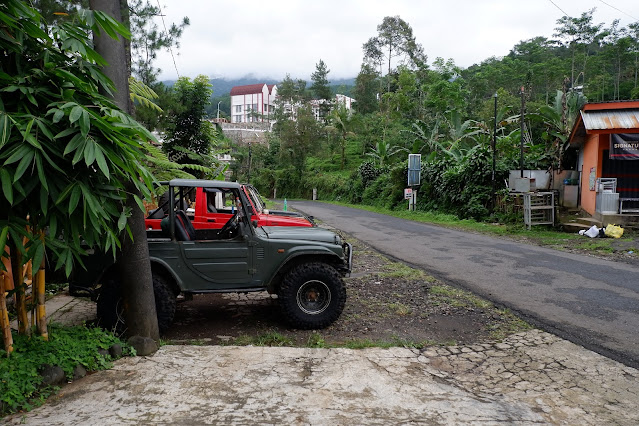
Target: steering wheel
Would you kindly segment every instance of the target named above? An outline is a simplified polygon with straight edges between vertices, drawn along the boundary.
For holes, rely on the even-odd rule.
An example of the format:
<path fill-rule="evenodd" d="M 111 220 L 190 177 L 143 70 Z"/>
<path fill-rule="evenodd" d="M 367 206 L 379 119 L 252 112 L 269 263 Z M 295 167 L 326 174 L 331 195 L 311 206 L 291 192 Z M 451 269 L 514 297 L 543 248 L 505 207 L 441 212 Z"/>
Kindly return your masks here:
<path fill-rule="evenodd" d="M 218 233 L 219 238 L 231 238 L 233 233 L 236 231 L 239 225 L 239 209 L 234 214 L 225 224 Z"/>

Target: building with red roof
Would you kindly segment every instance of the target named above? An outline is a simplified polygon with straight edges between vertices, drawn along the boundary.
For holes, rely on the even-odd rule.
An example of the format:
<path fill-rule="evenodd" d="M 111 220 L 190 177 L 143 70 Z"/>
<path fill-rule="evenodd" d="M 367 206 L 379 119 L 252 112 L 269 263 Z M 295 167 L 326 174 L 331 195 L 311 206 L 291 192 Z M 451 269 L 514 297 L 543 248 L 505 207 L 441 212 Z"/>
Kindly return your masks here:
<path fill-rule="evenodd" d="M 233 87 L 230 92 L 231 102 L 231 123 L 266 122 L 270 122 L 275 106 L 275 100 L 277 96 L 277 85 L 268 85 L 264 83 L 259 84 L 255 84 Z"/>

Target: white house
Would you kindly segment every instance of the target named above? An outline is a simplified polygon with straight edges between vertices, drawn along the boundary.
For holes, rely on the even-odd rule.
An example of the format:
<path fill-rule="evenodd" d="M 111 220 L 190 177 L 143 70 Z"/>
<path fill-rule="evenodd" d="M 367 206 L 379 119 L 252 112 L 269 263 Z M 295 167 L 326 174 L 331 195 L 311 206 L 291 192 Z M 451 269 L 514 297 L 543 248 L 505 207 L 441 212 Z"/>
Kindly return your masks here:
<path fill-rule="evenodd" d="M 334 99 L 332 101 L 332 107 L 330 108 L 335 108 L 339 106 L 343 106 L 347 111 L 352 111 L 352 105 L 355 101 L 354 99 L 342 94 L 336 94 Z M 321 105 L 327 102 L 325 99 L 315 99 L 310 101 L 311 107 L 316 120 L 320 121 L 321 119 L 320 115 L 321 109 Z"/>
<path fill-rule="evenodd" d="M 256 84 L 233 87 L 230 92 L 231 100 L 231 123 L 264 122 L 269 122 L 275 107 L 274 105 L 277 94 L 277 85 Z"/>

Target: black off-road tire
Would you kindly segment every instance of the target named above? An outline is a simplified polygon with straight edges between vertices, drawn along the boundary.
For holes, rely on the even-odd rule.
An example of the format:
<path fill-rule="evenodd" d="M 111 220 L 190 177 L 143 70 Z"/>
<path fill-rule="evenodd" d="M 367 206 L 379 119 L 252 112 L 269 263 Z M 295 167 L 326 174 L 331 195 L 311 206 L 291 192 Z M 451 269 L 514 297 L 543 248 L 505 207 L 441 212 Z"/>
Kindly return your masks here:
<path fill-rule="evenodd" d="M 164 277 L 160 275 L 153 275 L 153 283 L 154 293 L 158 323 L 159 333 L 163 334 L 166 332 L 173 322 L 176 310 L 177 300 L 175 295 Z"/>
<path fill-rule="evenodd" d="M 103 328 L 111 331 L 119 335 L 124 334 L 126 327 L 124 316 L 121 289 L 121 285 L 119 280 L 111 279 L 102 284 L 97 302 L 97 312 L 98 324 Z M 156 310 L 158 321 L 158 326 L 160 334 L 164 334 L 173 322 L 176 308 L 176 298 L 174 294 L 171 290 L 164 277 L 157 275 L 153 275 L 153 285 Z"/>
<path fill-rule="evenodd" d="M 285 276 L 280 287 L 278 298 L 284 317 L 294 327 L 300 329 L 320 329 L 328 326 L 338 319 L 344 309 L 346 298 L 346 291 L 344 283 L 338 272 L 327 263 L 303 263 L 290 270 Z"/>

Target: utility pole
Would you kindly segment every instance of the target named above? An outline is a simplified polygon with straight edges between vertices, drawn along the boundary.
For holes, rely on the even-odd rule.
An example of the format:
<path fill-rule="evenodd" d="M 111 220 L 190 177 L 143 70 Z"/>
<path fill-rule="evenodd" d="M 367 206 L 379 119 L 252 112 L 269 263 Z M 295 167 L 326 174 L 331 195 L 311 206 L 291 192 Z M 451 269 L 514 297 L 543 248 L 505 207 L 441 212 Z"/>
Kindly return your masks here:
<path fill-rule="evenodd" d="M 522 86 L 520 91 L 521 97 L 520 125 L 520 177 L 523 178 L 524 176 L 524 136 L 525 124 L 524 120 L 525 108 L 525 93 L 524 86 Z"/>
<path fill-rule="evenodd" d="M 494 125 L 492 145 L 492 181 L 491 204 L 491 214 L 493 214 L 496 206 L 496 143 L 497 121 L 497 104 L 498 96 L 497 91 L 494 95 Z"/>
<path fill-rule="evenodd" d="M 126 205 L 133 212 L 128 221 L 133 237 L 133 241 L 125 231 L 121 236 L 122 248 L 118 254 L 117 267 L 120 277 L 122 294 L 124 302 L 124 313 L 130 342 L 136 349 L 138 355 L 147 355 L 156 351 L 159 334 L 151 271 L 144 219 L 144 215 L 135 201 L 134 196 L 142 197 L 134 184 L 127 184 L 126 188 L 129 194 Z M 113 99 L 119 108 L 128 113 L 132 113 L 128 84 L 130 57 L 130 51 L 126 47 L 124 38 L 119 37 L 116 41 L 102 31 L 98 34 L 94 34 L 95 49 L 106 61 L 109 65 L 103 68 L 103 72 L 114 83 L 115 89 Z M 122 11 L 128 12 L 127 0 L 90 0 L 90 9 L 104 12 L 119 22 L 123 22 Z"/>

